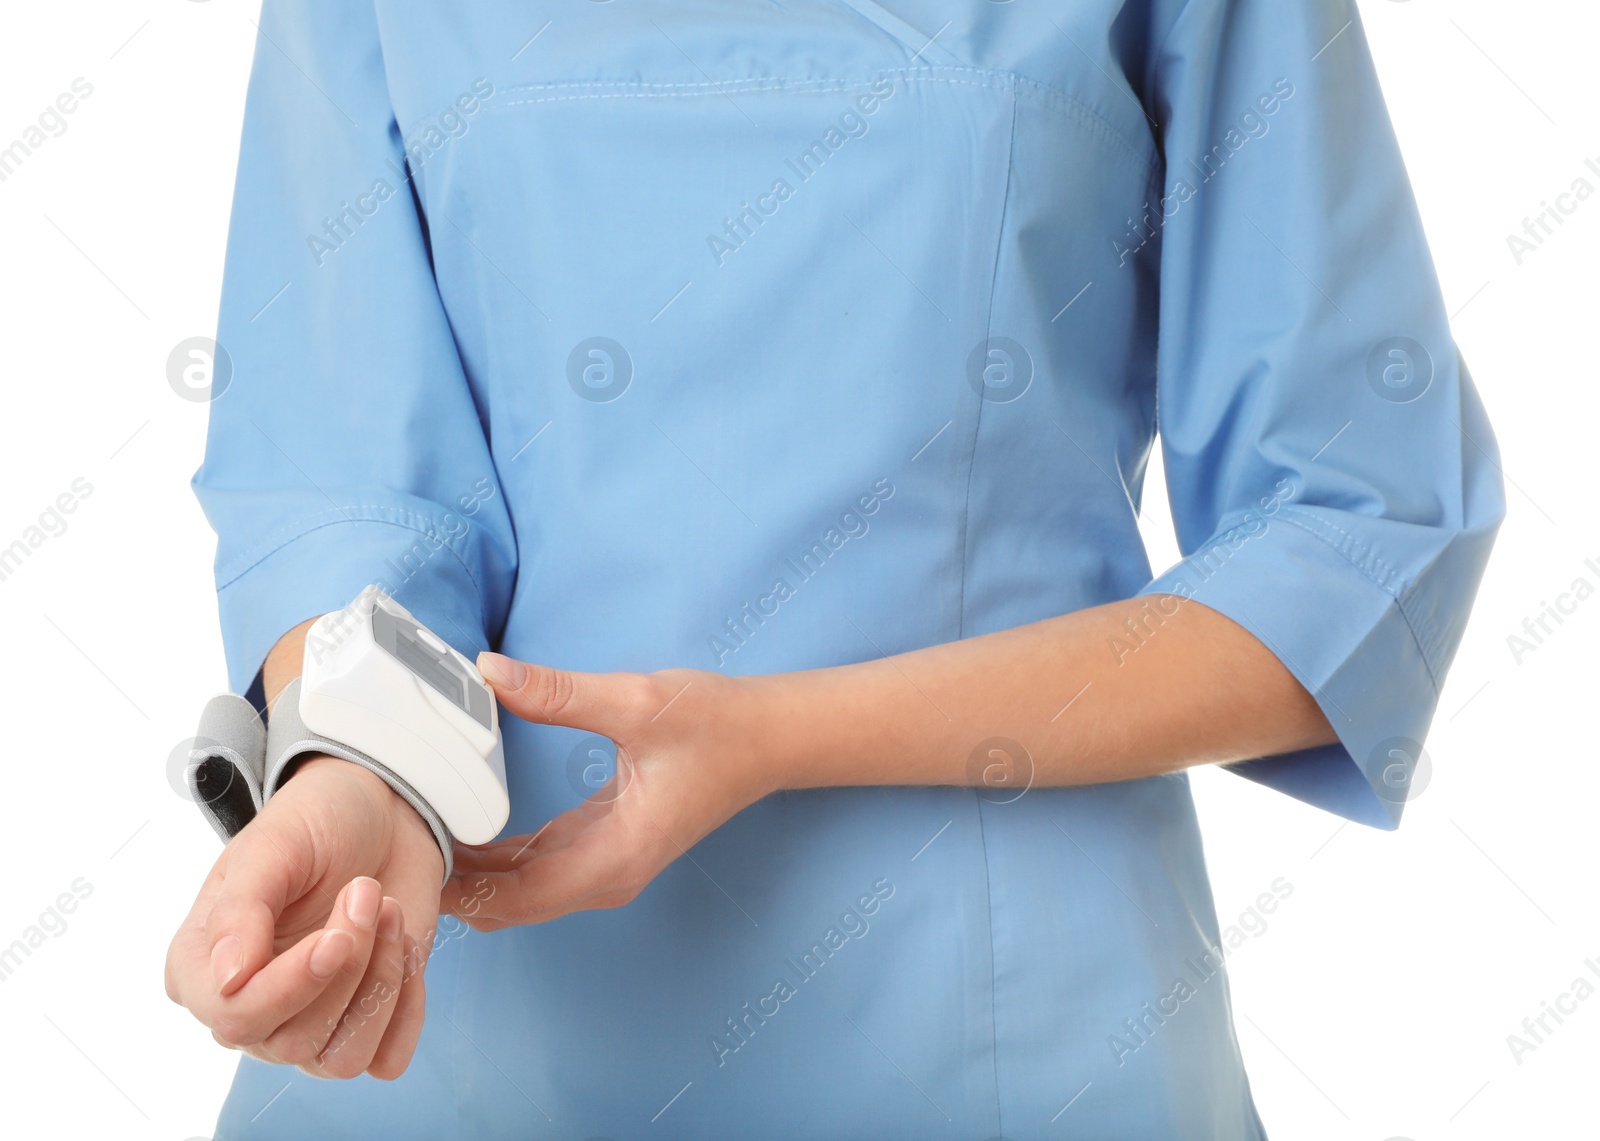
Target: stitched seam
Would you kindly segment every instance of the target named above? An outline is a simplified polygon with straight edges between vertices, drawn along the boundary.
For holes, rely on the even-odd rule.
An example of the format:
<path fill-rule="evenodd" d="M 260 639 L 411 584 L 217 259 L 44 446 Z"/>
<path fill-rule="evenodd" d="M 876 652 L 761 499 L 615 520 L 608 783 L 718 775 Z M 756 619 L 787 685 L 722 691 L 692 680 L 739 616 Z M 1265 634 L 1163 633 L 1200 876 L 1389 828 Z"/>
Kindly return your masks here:
<path fill-rule="evenodd" d="M 332 523 L 345 522 L 375 522 L 390 523 L 443 541 L 442 545 L 448 547 L 452 541 L 408 520 L 420 517 L 407 509 L 381 504 L 347 504 L 289 523 L 236 556 L 227 565 L 231 567 L 248 560 L 248 564 L 238 571 L 219 570 L 220 588 L 236 580 L 266 558 L 311 531 Z M 352 517 L 351 512 L 362 513 Z"/>
<path fill-rule="evenodd" d="M 1147 187 L 1160 185 L 1161 167 L 1153 148 L 1140 148 L 1118 128 L 1093 108 L 1063 91 L 1028 77 L 1018 75 L 1014 77 L 1019 88 L 1028 88 L 1044 102 L 1055 102 L 1082 126 L 1134 163 L 1142 175 Z"/>
<path fill-rule="evenodd" d="M 1418 614 L 1414 613 L 1410 602 L 1411 592 L 1409 588 L 1401 595 L 1396 597 L 1396 603 L 1414 638 L 1417 642 L 1437 695 L 1441 689 L 1442 665 L 1435 665 L 1435 659 L 1441 657 L 1438 647 L 1439 640 L 1431 626 Z"/>
<path fill-rule="evenodd" d="M 727 95 L 730 84 L 721 84 L 720 89 L 709 85 L 695 90 L 654 91 L 626 90 L 532 97 L 508 101 L 497 108 L 502 112 L 508 108 L 541 103 L 622 98 L 692 98 L 713 95 Z M 1005 91 L 1011 89 L 1011 84 L 917 75 L 893 76 L 894 82 L 913 83 L 938 83 Z M 808 94 L 838 93 L 856 90 L 868 91 L 872 88 L 866 83 L 852 82 L 829 86 L 818 86 L 804 92 Z M 738 93 L 757 92 L 782 92 L 795 90 L 794 84 L 737 89 Z"/>
<path fill-rule="evenodd" d="M 745 77 L 721 80 L 665 82 L 610 80 L 583 80 L 527 83 L 507 87 L 508 93 L 554 90 L 649 90 L 720 93 L 731 88 L 751 89 L 822 88 L 840 89 L 871 86 L 877 80 L 836 78 L 797 79 L 778 77 Z M 906 69 L 889 69 L 880 75 L 895 74 Z M 502 102 L 496 106 L 510 105 Z"/>
<path fill-rule="evenodd" d="M 225 571 L 219 566 L 217 573 L 219 579 L 226 579 L 223 585 L 234 580 L 258 562 L 318 524 L 318 521 L 353 520 L 349 513 L 353 510 L 358 512 L 379 511 L 385 509 L 376 503 L 338 507 L 300 518 L 281 527 L 275 532 L 259 540 L 231 559 L 226 566 L 231 567 L 248 560 L 248 565 L 241 571 Z M 260 556 L 253 553 L 262 549 Z M 369 516 L 361 515 L 363 520 Z"/>
<path fill-rule="evenodd" d="M 996 1131 L 998 1136 L 1004 1137 L 1002 1102 L 998 1070 L 998 1036 L 996 1002 L 997 989 L 992 901 L 988 855 L 984 829 L 982 802 L 974 793 L 985 869 L 987 923 L 991 955 L 990 1000 L 991 1028 L 991 1060 L 994 1075 L 996 1107 Z M 1012 114 L 1008 144 L 1006 179 L 1003 194 L 985 323 L 985 340 L 991 337 L 998 269 L 1004 246 L 1017 134 L 1017 96 L 1012 90 Z M 958 639 L 964 631 L 967 556 L 970 534 L 972 484 L 985 401 L 980 395 L 975 425 L 963 513 L 963 525 L 960 604 L 958 611 Z"/>
<path fill-rule="evenodd" d="M 976 413 L 962 507 L 962 521 L 957 640 L 965 635 L 965 591 L 970 533 L 971 506 L 971 493 L 978 445 L 981 434 L 981 420 L 986 402 L 980 391 Z M 993 260 L 985 319 L 985 343 L 992 336 L 995 284 L 998 278 L 998 265 L 1003 247 L 1016 140 L 1016 97 L 1012 92 L 1012 115 L 1008 144 L 1006 181 L 1002 197 L 1002 207 L 997 232 L 996 250 Z"/>
<path fill-rule="evenodd" d="M 1398 577 L 1398 573 L 1391 564 L 1371 553 L 1365 560 L 1358 560 L 1350 548 L 1362 545 L 1357 538 L 1323 517 L 1285 505 L 1283 516 L 1284 520 L 1312 535 L 1337 552 L 1366 578 L 1398 601 L 1400 591 L 1391 585 L 1392 580 Z M 1322 532 L 1322 528 L 1334 531 L 1345 540 L 1343 545 L 1334 542 Z M 1381 570 L 1382 578 L 1375 574 L 1363 563 L 1370 563 Z M 1304 513 L 1316 525 L 1294 518 L 1298 513 Z"/>
<path fill-rule="evenodd" d="M 998 79 L 1006 83 L 1021 77 L 1010 71 L 956 66 L 926 66 L 913 68 L 880 68 L 868 78 L 823 77 L 804 79 L 769 76 L 738 77 L 719 80 L 672 82 L 656 82 L 641 80 L 579 80 L 531 83 L 515 85 L 506 89 L 509 94 L 549 90 L 628 91 L 655 90 L 670 92 L 719 94 L 730 89 L 753 90 L 778 90 L 806 88 L 836 90 L 870 87 L 883 78 L 894 77 L 909 79 L 973 83 L 973 80 L 954 80 L 953 75 L 980 76 L 986 81 Z"/>
<path fill-rule="evenodd" d="M 997 973 L 992 902 L 992 882 L 983 815 L 982 799 L 975 791 L 969 790 L 977 813 L 981 853 L 983 857 L 985 877 L 985 900 L 987 927 L 991 957 L 990 992 L 991 1038 L 991 1057 L 994 1068 L 996 1107 L 996 1132 L 999 1137 L 1004 1138 L 1002 1104 L 998 1074 L 998 1034 L 996 1008 Z"/>
<path fill-rule="evenodd" d="M 1395 595 L 1396 606 L 1408 630 L 1417 646 L 1437 699 L 1441 689 L 1439 670 L 1432 658 L 1428 646 L 1418 632 L 1417 624 L 1404 599 Z"/>
<path fill-rule="evenodd" d="M 315 531 L 342 523 L 372 523 L 395 527 L 432 538 L 444 539 L 431 531 L 397 519 L 368 517 L 352 518 L 343 514 L 330 518 L 326 515 L 313 517 L 322 520 L 305 526 L 254 559 L 245 567 L 223 580 L 220 574 L 216 589 L 220 591 L 238 581 L 272 555 L 282 550 Z M 481 610 L 485 593 L 471 567 L 450 541 L 442 541 L 440 549 L 449 551 L 457 559 L 479 597 Z M 366 505 L 349 507 L 340 510 L 373 510 L 397 512 L 402 509 Z M 275 542 L 278 536 L 288 534 L 290 529 L 286 528 L 262 543 Z M 249 556 L 241 556 L 236 562 Z"/>
<path fill-rule="evenodd" d="M 1367 580 L 1391 597 L 1418 650 L 1436 695 L 1440 692 L 1440 669 L 1430 648 L 1430 641 L 1424 639 L 1419 631 L 1420 619 L 1406 600 L 1413 583 L 1401 583 L 1398 587 L 1391 586 L 1389 581 L 1400 577 L 1392 564 L 1373 555 L 1367 560 L 1382 568 L 1384 577 L 1380 579 L 1352 555 L 1347 548 L 1360 543 L 1355 537 L 1330 521 L 1303 511 L 1320 526 L 1333 530 L 1346 540 L 1343 546 L 1332 541 L 1328 536 L 1309 524 L 1293 517 L 1295 508 L 1285 507 L 1282 519 L 1317 539 L 1340 555 Z"/>
<path fill-rule="evenodd" d="M 507 89 L 509 94 L 525 93 L 523 98 L 510 98 L 487 109 L 491 115 L 506 113 L 510 108 L 550 102 L 615 98 L 665 98 L 723 95 L 729 92 L 866 90 L 881 77 L 903 82 L 941 83 L 1008 91 L 1014 96 L 1024 87 L 1046 102 L 1054 102 L 1104 142 L 1120 151 L 1137 165 L 1149 183 L 1160 166 L 1152 148 L 1140 148 L 1098 111 L 1062 90 L 1015 72 L 959 67 L 939 67 L 913 71 L 889 69 L 880 72 L 871 80 L 819 79 L 793 80 L 759 77 L 706 82 L 655 83 L 640 81 L 575 81 L 520 85 Z M 570 90 L 575 94 L 537 95 L 531 93 Z"/>

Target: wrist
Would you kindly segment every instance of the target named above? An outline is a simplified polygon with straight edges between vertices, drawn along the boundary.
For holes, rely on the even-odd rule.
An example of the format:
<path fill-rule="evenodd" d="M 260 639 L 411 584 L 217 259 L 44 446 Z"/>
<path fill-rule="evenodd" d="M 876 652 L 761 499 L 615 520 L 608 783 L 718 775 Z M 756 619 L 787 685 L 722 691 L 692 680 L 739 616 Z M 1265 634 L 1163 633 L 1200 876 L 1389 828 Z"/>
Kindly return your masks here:
<path fill-rule="evenodd" d="M 283 635 L 269 652 L 262 666 L 261 675 L 264 700 L 269 711 L 286 686 L 301 674 L 306 635 L 317 619 L 311 618 L 302 622 Z"/>
<path fill-rule="evenodd" d="M 447 876 L 452 871 L 455 840 L 485 843 L 503 826 L 508 808 L 493 695 L 465 658 L 428 631 L 373 584 L 348 607 L 299 624 L 283 636 L 268 654 L 259 676 L 267 714 L 238 694 L 218 695 L 204 709 L 185 780 L 211 826 L 226 843 L 263 811 L 278 790 L 287 791 L 301 808 L 325 796 L 338 816 L 349 806 L 381 815 L 389 825 L 431 834 Z M 332 626 L 334 661 L 307 652 L 308 641 L 325 624 Z M 464 759 L 473 783 L 461 788 Z M 230 777 L 219 793 L 210 792 L 219 777 Z M 396 799 L 405 802 L 407 811 L 395 812 Z M 429 697 L 429 685 L 446 699 Z"/>
<path fill-rule="evenodd" d="M 325 754 L 307 754 L 293 761 L 280 781 L 280 787 L 290 779 L 303 773 L 336 773 L 341 780 L 347 780 L 369 792 L 375 799 L 382 799 L 379 794 L 394 795 L 383 780 L 371 771 L 338 757 Z"/>
<path fill-rule="evenodd" d="M 787 754 L 780 744 L 786 730 L 775 721 L 776 696 L 768 678 L 732 676 L 694 669 L 667 669 L 648 675 L 653 685 L 641 694 L 635 710 L 636 740 L 648 749 L 652 739 L 668 743 L 696 767 L 702 779 L 702 787 L 728 816 L 787 786 Z"/>
<path fill-rule="evenodd" d="M 961 765 L 951 760 L 956 725 L 927 692 L 894 664 L 872 661 L 752 678 L 751 719 L 757 727 L 762 758 L 775 789 L 791 790 L 910 783 L 936 784 L 961 783 Z"/>
<path fill-rule="evenodd" d="M 280 783 L 280 791 L 293 776 L 317 784 L 317 797 L 325 795 L 341 800 L 353 797 L 377 812 L 401 835 L 415 834 L 427 848 L 438 850 L 438 842 L 425 818 L 383 779 L 371 770 L 342 758 L 326 754 L 308 754 L 296 761 Z"/>
<path fill-rule="evenodd" d="M 742 780 L 748 791 L 744 799 L 753 803 L 773 793 L 789 789 L 787 727 L 777 719 L 776 695 L 770 677 L 754 676 L 729 678 L 733 692 L 731 725 L 733 736 L 733 749 Z"/>
<path fill-rule="evenodd" d="M 827 748 L 826 739 L 832 727 L 829 714 L 820 712 L 808 698 L 808 676 L 812 671 L 734 678 L 739 687 L 737 726 L 752 779 L 762 796 L 775 792 L 815 787 L 813 759 L 819 748 Z"/>

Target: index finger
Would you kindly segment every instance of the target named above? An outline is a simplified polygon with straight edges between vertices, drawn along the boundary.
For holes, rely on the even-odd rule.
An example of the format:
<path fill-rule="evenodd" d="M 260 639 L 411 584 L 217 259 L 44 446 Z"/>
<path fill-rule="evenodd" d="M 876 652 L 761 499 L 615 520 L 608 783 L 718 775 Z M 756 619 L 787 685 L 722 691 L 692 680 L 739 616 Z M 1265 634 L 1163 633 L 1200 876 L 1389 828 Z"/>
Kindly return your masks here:
<path fill-rule="evenodd" d="M 230 842 L 221 865 L 221 878 L 205 917 L 205 941 L 211 979 L 220 994 L 227 995 L 236 991 L 273 959 L 277 922 L 284 909 L 312 884 L 310 844 L 281 829 L 256 822 L 246 827 Z"/>
<path fill-rule="evenodd" d="M 355 935 L 335 920 L 326 927 L 310 933 L 254 973 L 229 996 L 218 992 L 209 976 L 209 960 L 202 942 L 195 941 L 189 949 L 188 970 L 179 970 L 179 992 L 176 998 L 221 1039 L 235 1046 L 256 1045 L 317 1000 L 347 963 L 357 943 Z"/>

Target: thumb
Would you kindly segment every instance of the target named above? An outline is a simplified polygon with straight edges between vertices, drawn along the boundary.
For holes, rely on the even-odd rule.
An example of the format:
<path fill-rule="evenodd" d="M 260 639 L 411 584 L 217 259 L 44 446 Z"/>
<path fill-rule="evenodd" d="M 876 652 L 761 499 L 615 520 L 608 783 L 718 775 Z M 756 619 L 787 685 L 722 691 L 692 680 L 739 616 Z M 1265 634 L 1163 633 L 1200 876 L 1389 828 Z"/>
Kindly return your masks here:
<path fill-rule="evenodd" d="M 273 836 L 266 828 L 254 823 L 241 831 L 230 844 L 220 892 L 213 901 L 206 920 L 206 942 L 209 952 L 213 979 L 223 996 L 234 993 L 273 958 L 276 923 L 286 906 L 303 893 L 310 881 L 311 852 L 294 850 L 297 846 L 285 836 Z"/>
<path fill-rule="evenodd" d="M 524 720 L 560 725 L 610 736 L 609 730 L 624 722 L 637 694 L 637 687 L 630 687 L 629 679 L 645 682 L 641 675 L 580 673 L 527 663 L 494 652 L 484 652 L 477 657 L 477 666 L 505 708 Z"/>

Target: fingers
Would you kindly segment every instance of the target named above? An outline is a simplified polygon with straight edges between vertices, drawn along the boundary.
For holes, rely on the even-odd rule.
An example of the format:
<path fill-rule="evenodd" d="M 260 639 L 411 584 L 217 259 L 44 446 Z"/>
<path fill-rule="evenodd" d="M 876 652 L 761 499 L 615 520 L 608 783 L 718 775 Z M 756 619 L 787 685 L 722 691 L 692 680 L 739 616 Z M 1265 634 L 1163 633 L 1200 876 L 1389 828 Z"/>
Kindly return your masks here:
<path fill-rule="evenodd" d="M 592 799 L 550 820 L 533 836 L 515 836 L 477 846 L 457 845 L 454 873 L 440 893 L 440 912 L 460 917 L 477 931 L 488 932 L 519 923 L 541 922 L 580 908 L 613 907 L 628 902 L 654 873 L 633 878 L 628 872 L 648 859 L 628 835 L 629 829 L 611 817 L 617 801 Z M 555 862 L 555 855 L 577 848 L 577 857 Z"/>
<path fill-rule="evenodd" d="M 557 850 L 570 844 L 588 824 L 576 810 L 571 810 L 549 821 L 535 834 L 509 837 L 478 846 L 457 845 L 453 874 L 440 890 L 439 914 L 470 918 L 478 916 L 487 900 L 499 891 L 490 875 L 518 871 L 535 855 Z"/>
<path fill-rule="evenodd" d="M 368 1066 L 368 1072 L 379 1078 L 392 1079 L 402 1074 L 414 1052 L 422 1030 L 424 1010 L 424 970 L 434 945 L 438 925 L 442 858 L 432 834 L 419 822 L 409 843 L 393 854 L 383 882 L 400 907 L 404 928 L 400 993 L 386 1030 Z M 414 813 L 404 818 L 409 822 L 417 819 Z"/>
<path fill-rule="evenodd" d="M 165 993 L 174 1003 L 185 1004 L 185 994 L 202 993 L 209 978 L 209 955 L 211 944 L 206 939 L 206 918 L 214 901 L 221 889 L 226 858 L 226 850 L 212 867 L 188 913 L 169 946 L 164 969 Z"/>
<path fill-rule="evenodd" d="M 572 844 L 548 851 L 536 846 L 517 856 L 515 848 L 501 852 L 499 870 L 475 870 L 451 878 L 442 901 L 448 912 L 459 916 L 477 931 L 494 931 L 507 926 L 547 921 L 576 910 L 620 906 L 634 898 L 656 871 L 647 858 L 632 852 L 626 844 L 609 845 L 592 830 Z"/>
<path fill-rule="evenodd" d="M 383 1041 L 402 992 L 404 978 L 403 917 L 400 904 L 391 897 L 384 897 L 379 912 L 376 940 L 364 975 L 346 1009 L 317 1060 L 317 1068 L 329 1077 L 350 1078 L 365 1072 Z"/>
<path fill-rule="evenodd" d="M 460 903 L 460 886 L 472 873 L 506 871 L 519 867 L 530 854 L 551 852 L 570 845 L 615 809 L 618 800 L 607 792 L 613 787 L 609 782 L 597 795 L 548 821 L 535 833 L 508 837 L 482 845 L 456 844 L 453 877 L 445 886 L 441 894 L 440 913 L 467 915 Z"/>
<path fill-rule="evenodd" d="M 211 1028 L 214 1038 L 233 1049 L 260 1043 L 285 1022 L 302 1011 L 323 992 L 355 944 L 349 932 L 331 928 L 312 932 L 252 977 L 230 997 L 217 994 L 206 975 L 199 994 L 178 996 L 203 1024 Z"/>
<path fill-rule="evenodd" d="M 526 720 L 561 725 L 607 735 L 621 725 L 631 724 L 641 709 L 648 718 L 662 703 L 652 705 L 658 685 L 647 675 L 624 673 L 598 674 L 581 673 L 522 662 L 496 653 L 486 652 L 478 655 L 477 666 L 507 710 Z"/>
<path fill-rule="evenodd" d="M 280 810 L 274 823 L 261 816 L 234 839 L 214 866 L 168 951 L 167 993 L 191 1010 L 219 1042 L 269 1062 L 294 1064 L 321 1077 L 352 1077 L 373 1065 L 391 1079 L 404 1071 L 414 1052 L 423 1020 L 422 962 L 416 931 L 431 936 L 437 912 L 442 856 L 427 824 L 386 787 L 379 796 L 344 798 L 352 767 L 344 763 L 300 773 L 276 802 Z M 339 883 L 359 872 L 336 896 L 330 894 Z"/>
<path fill-rule="evenodd" d="M 353 880 L 339 895 L 338 905 L 328 921 L 340 931 L 329 940 L 347 937 L 352 941 L 341 958 L 331 949 L 325 959 L 312 965 L 318 969 L 333 969 L 325 987 L 311 1002 L 272 1031 L 259 1045 L 275 1060 L 299 1066 L 314 1065 L 338 1026 L 367 971 L 377 936 L 377 921 L 382 902 L 381 888 L 376 880 L 362 876 Z"/>
<path fill-rule="evenodd" d="M 280 955 L 230 997 L 210 996 L 207 1002 L 187 1002 L 220 1044 L 272 1063 L 293 1064 L 319 1077 L 350 1078 L 366 1071 L 389 1081 L 400 1076 L 409 1064 L 419 1039 L 425 1013 L 424 950 L 405 930 L 406 915 L 397 899 L 383 896 L 372 931 L 363 939 L 359 923 L 369 902 L 361 893 L 378 890 L 374 881 L 362 877 L 339 893 L 330 928 L 313 933 Z"/>
<path fill-rule="evenodd" d="M 198 993 L 178 996 L 200 1021 L 211 1028 L 216 1039 L 233 1047 L 263 1046 L 288 1025 L 327 1002 L 327 992 L 361 946 L 360 931 L 351 929 L 346 910 L 351 889 L 347 887 L 340 895 L 329 927 L 309 934 L 248 979 L 231 996 L 216 993 L 205 979 Z M 197 958 L 204 954 L 197 945 L 194 952 Z"/>
<path fill-rule="evenodd" d="M 420 1037 L 425 1015 L 424 951 L 410 935 L 406 934 L 401 939 L 408 948 L 403 956 L 402 983 L 399 996 L 382 1039 L 367 1068 L 367 1073 L 381 1080 L 393 1080 L 401 1076 L 410 1063 Z"/>
<path fill-rule="evenodd" d="M 300 895 L 308 882 L 312 857 L 309 836 L 299 837 L 294 830 L 247 827 L 234 838 L 226 851 L 220 887 L 205 918 L 205 931 L 209 979 L 221 995 L 233 994 L 273 958 L 275 925 L 286 904 Z"/>
<path fill-rule="evenodd" d="M 535 834 L 509 837 L 480 846 L 457 845 L 451 883 L 464 879 L 471 873 L 481 871 L 505 871 L 517 867 L 533 852 L 548 852 L 567 846 L 589 825 L 593 818 L 581 804 L 577 809 L 571 810 L 549 821 Z M 451 884 L 447 883 L 445 889 L 447 899 L 453 899 Z M 445 907 L 444 911 L 456 913 L 453 908 Z"/>
<path fill-rule="evenodd" d="M 437 922 L 442 858 L 432 834 L 410 808 L 400 803 L 395 839 L 386 862 L 378 874 L 386 892 L 379 921 L 379 933 L 365 974 L 336 1025 L 318 1062 L 301 1068 L 324 1077 L 352 1077 L 364 1071 L 389 1081 L 403 1073 L 416 1049 L 423 1024 L 425 1001 L 424 972 Z"/>

